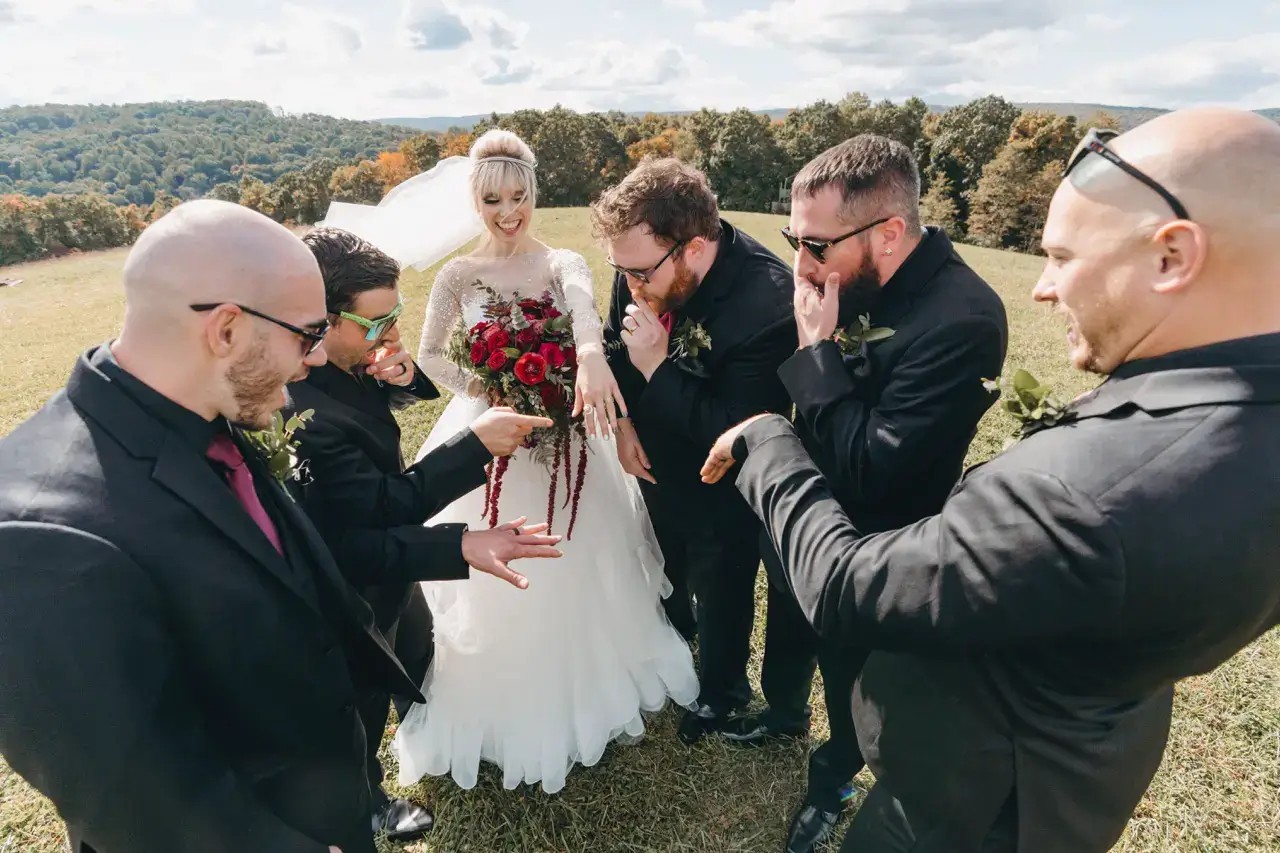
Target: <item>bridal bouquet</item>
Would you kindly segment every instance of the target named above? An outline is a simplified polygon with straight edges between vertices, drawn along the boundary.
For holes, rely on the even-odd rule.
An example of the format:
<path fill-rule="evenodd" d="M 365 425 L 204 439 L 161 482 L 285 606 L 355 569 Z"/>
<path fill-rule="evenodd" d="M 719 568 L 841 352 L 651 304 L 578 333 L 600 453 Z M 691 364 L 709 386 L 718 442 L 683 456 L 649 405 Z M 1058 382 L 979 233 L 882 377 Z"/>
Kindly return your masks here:
<path fill-rule="evenodd" d="M 576 519 L 587 459 L 587 443 L 582 419 L 572 419 L 577 361 L 570 316 L 559 308 L 549 291 L 538 298 L 507 298 L 477 280 L 476 289 L 486 295 L 483 307 L 484 320 L 468 329 L 460 323 L 451 337 L 448 354 L 454 363 L 478 376 L 492 405 L 507 405 L 519 413 L 550 418 L 555 426 L 530 433 L 523 445 L 536 460 L 549 467 L 551 482 L 548 498 L 547 524 L 552 522 L 561 470 L 564 478 L 565 506 L 572 502 L 569 539 Z M 503 456 L 489 466 L 484 510 L 491 527 L 498 524 L 498 505 L 503 477 L 511 459 Z M 571 446 L 574 432 L 581 438 L 577 472 L 572 471 Z"/>

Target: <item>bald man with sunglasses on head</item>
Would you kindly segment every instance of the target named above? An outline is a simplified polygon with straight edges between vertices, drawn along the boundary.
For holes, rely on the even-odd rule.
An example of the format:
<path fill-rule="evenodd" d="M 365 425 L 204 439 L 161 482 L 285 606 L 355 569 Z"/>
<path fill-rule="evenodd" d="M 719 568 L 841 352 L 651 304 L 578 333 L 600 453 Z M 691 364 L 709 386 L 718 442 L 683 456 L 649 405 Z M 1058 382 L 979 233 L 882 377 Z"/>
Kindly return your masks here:
<path fill-rule="evenodd" d="M 353 233 L 321 227 L 303 237 L 320 266 L 331 326 L 323 341 L 329 362 L 290 387 L 293 413 L 313 409 L 315 417 L 296 433 L 305 466 L 303 506 L 327 541 L 342 572 L 373 609 L 376 622 L 412 680 L 421 685 L 433 651 L 431 616 L 418 582 L 466 579 L 472 567 L 524 588 L 528 582 L 508 565 L 514 558 L 557 557 L 557 537 L 544 535 L 545 525 L 523 527 L 523 518 L 494 530 L 470 531 L 465 524 L 423 525 L 448 503 L 485 484 L 485 466 L 496 456 L 510 455 L 533 428 L 552 425 L 548 419 L 519 415 L 509 409 L 490 409 L 468 429 L 406 469 L 395 410 L 440 396 L 400 343 L 398 321 L 403 305 L 398 288 L 399 267 L 396 261 Z M 370 786 L 375 808 L 374 830 L 399 843 L 419 837 L 431 829 L 435 820 L 428 809 L 403 799 L 391 799 L 381 788 L 383 773 L 377 754 L 392 698 L 385 690 L 374 687 L 362 695 L 360 711 L 366 729 Z M 397 711 L 402 719 L 414 699 L 396 696 Z"/>

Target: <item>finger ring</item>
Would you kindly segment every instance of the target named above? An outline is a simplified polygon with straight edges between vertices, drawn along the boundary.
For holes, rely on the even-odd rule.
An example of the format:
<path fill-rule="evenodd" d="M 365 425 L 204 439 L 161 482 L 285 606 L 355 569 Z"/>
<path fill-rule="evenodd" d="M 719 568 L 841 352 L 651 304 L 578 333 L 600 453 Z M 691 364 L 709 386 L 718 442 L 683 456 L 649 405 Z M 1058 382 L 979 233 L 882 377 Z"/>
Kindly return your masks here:
<path fill-rule="evenodd" d="M 594 406 L 588 403 L 584 405 L 583 409 L 585 412 L 589 412 L 594 411 Z"/>
<path fill-rule="evenodd" d="M 402 362 L 399 366 L 401 370 L 400 371 L 402 375 L 408 373 L 407 365 Z"/>

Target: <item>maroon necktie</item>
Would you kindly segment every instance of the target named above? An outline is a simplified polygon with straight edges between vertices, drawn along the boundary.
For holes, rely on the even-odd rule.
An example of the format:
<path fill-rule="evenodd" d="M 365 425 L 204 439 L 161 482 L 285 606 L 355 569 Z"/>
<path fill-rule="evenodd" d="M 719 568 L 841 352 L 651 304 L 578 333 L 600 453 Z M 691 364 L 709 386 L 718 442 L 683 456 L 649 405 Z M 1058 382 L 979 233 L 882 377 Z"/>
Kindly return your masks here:
<path fill-rule="evenodd" d="M 278 552 L 283 556 L 283 549 L 276 529 L 257 495 L 254 485 L 253 477 L 246 464 L 242 454 L 229 435 L 225 433 L 218 433 L 212 440 L 206 454 L 209 459 L 219 463 L 227 468 L 227 481 L 236 497 L 253 520 Z"/>
<path fill-rule="evenodd" d="M 675 317 L 675 311 L 669 311 L 659 316 L 660 322 L 669 334 L 671 334 L 674 325 Z"/>

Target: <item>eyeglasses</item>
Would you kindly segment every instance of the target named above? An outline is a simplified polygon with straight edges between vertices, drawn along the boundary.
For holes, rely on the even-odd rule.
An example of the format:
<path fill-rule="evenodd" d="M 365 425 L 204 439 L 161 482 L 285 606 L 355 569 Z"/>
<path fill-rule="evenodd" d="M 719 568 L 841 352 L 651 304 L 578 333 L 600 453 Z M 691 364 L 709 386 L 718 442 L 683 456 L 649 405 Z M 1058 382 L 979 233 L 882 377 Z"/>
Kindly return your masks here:
<path fill-rule="evenodd" d="M 798 252 L 802 245 L 819 263 L 825 262 L 825 251 L 832 246 L 840 242 L 863 232 L 875 226 L 889 221 L 892 217 L 884 217 L 838 237 L 826 240 L 816 240 L 798 237 L 787 227 L 781 228 L 781 233 L 794 250 Z"/>
<path fill-rule="evenodd" d="M 1188 211 L 1176 197 L 1159 183 L 1135 167 L 1125 161 L 1104 143 L 1120 135 L 1117 131 L 1106 129 L 1090 128 L 1085 137 L 1073 152 L 1061 176 L 1065 180 L 1089 153 L 1097 154 L 1121 169 L 1159 194 L 1168 204 L 1179 219 L 1190 219 Z"/>
<path fill-rule="evenodd" d="M 302 328 L 286 322 L 238 303 L 205 303 L 188 305 L 193 310 L 199 312 L 212 311 L 225 304 L 233 304 L 243 312 L 268 321 L 288 330 L 303 339 L 303 357 L 312 354 L 322 343 L 330 325 L 327 320 L 317 321 L 311 329 Z"/>
<path fill-rule="evenodd" d="M 648 285 L 652 275 L 672 256 L 675 251 L 685 245 L 685 241 L 681 241 L 674 244 L 658 262 L 646 270 L 629 269 L 615 264 L 611 259 L 607 259 L 607 263 L 620 274 L 632 277 Z"/>
<path fill-rule="evenodd" d="M 392 311 L 383 317 L 371 320 L 349 312 L 338 312 L 338 316 L 344 319 L 351 320 L 366 329 L 365 340 L 370 341 L 377 340 L 392 327 L 394 326 L 403 309 L 403 303 L 401 300 Z"/>

